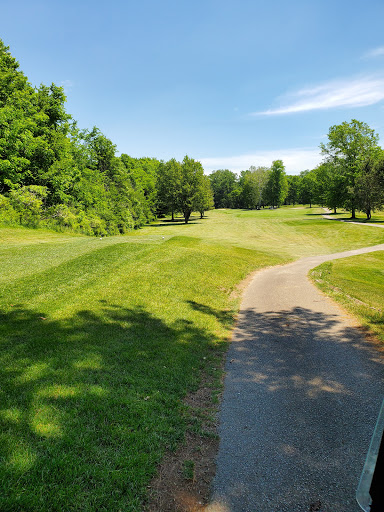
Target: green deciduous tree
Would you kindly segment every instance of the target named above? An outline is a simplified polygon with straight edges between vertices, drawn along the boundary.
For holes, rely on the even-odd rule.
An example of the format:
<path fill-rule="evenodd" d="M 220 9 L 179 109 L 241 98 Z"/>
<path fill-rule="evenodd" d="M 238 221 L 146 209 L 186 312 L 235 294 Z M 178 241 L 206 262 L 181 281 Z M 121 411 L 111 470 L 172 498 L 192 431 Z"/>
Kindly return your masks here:
<path fill-rule="evenodd" d="M 345 195 L 344 206 L 351 211 L 352 218 L 355 218 L 356 204 L 356 179 L 362 171 L 363 164 L 369 156 L 371 152 L 377 148 L 378 138 L 377 134 L 365 123 L 353 119 L 351 122 L 332 126 L 329 130 L 328 137 L 328 143 L 320 145 L 322 152 L 325 156 L 327 161 L 332 163 L 335 169 L 343 178 L 345 185 Z"/>
<path fill-rule="evenodd" d="M 129 172 L 133 186 L 137 194 L 137 197 L 140 197 L 147 220 L 152 220 L 155 218 L 157 211 L 157 181 L 158 169 L 160 165 L 160 161 L 154 158 L 145 157 L 139 158 L 134 158 L 122 153 L 120 159 Z"/>
<path fill-rule="evenodd" d="M 200 183 L 199 184 L 196 198 L 194 206 L 195 210 L 199 211 L 201 218 L 203 218 L 205 212 L 213 208 L 214 204 L 213 194 L 209 177 L 205 175 L 203 175 Z"/>
<path fill-rule="evenodd" d="M 201 163 L 185 155 L 181 165 L 181 178 L 179 200 L 179 208 L 184 217 L 185 223 L 188 223 L 190 216 L 194 209 L 197 202 L 201 184 L 203 180 L 204 172 Z"/>
<path fill-rule="evenodd" d="M 40 86 L 37 90 L 35 98 L 38 110 L 41 114 L 45 114 L 47 117 L 45 121 L 45 125 L 50 128 L 52 128 L 65 134 L 67 134 L 69 129 L 69 123 L 71 116 L 65 111 L 65 105 L 66 97 L 63 88 L 52 83 L 49 87 L 42 84 Z"/>
<path fill-rule="evenodd" d="M 44 201 L 47 196 L 47 188 L 41 186 L 32 185 L 28 186 L 25 186 L 12 190 L 10 194 L 10 201 L 14 209 L 18 214 L 20 223 L 32 227 L 34 227 L 38 225 L 43 213 Z"/>
<path fill-rule="evenodd" d="M 283 203 L 287 195 L 288 191 L 288 184 L 287 177 L 285 173 L 285 168 L 282 160 L 277 160 L 272 163 L 271 169 L 268 180 L 265 190 L 265 195 L 266 203 L 271 205 L 272 207 L 279 206 Z"/>
<path fill-rule="evenodd" d="M 157 210 L 159 214 L 166 214 L 171 213 L 172 217 L 172 221 L 174 221 L 174 214 L 178 211 L 179 205 L 179 199 L 181 184 L 182 173 L 181 172 L 181 164 L 174 158 L 166 162 L 161 162 L 158 168 L 157 175 L 157 181 L 156 185 L 157 189 Z"/>
<path fill-rule="evenodd" d="M 0 40 L 0 179 L 3 190 L 7 191 L 18 183 L 26 184 L 27 178 L 29 173 L 30 161 L 28 157 L 31 152 L 31 148 L 39 119 L 34 97 L 34 91 L 24 75 L 19 69 L 19 64 L 11 55 L 7 46 Z M 45 118 L 40 116 L 40 120 Z"/>
<path fill-rule="evenodd" d="M 371 219 L 371 212 L 377 209 L 381 209 L 384 205 L 384 150 L 378 149 L 375 154 L 373 154 L 363 163 L 361 172 L 356 179 L 355 185 L 356 193 L 356 204 L 357 208 L 365 213 L 368 220 Z"/>
<path fill-rule="evenodd" d="M 315 195 L 315 176 L 311 171 L 307 170 L 300 173 L 299 194 L 299 200 L 301 204 L 309 204 L 310 208 L 312 207 L 312 203 Z"/>
<path fill-rule="evenodd" d="M 238 189 L 239 189 L 237 175 L 233 172 L 227 169 L 220 169 L 212 172 L 209 176 L 214 197 L 215 208 L 233 208 L 237 206 L 237 198 L 239 194 Z"/>
<path fill-rule="evenodd" d="M 294 205 L 299 202 L 299 191 L 300 177 L 297 175 L 289 175 L 287 176 L 288 186 L 288 192 L 286 198 L 287 203 L 290 204 Z"/>
<path fill-rule="evenodd" d="M 241 188 L 241 202 L 243 207 L 253 209 L 260 208 L 262 204 L 264 192 L 270 176 L 270 169 L 266 167 L 259 167 L 251 166 L 249 170 L 241 172 L 239 183 Z"/>

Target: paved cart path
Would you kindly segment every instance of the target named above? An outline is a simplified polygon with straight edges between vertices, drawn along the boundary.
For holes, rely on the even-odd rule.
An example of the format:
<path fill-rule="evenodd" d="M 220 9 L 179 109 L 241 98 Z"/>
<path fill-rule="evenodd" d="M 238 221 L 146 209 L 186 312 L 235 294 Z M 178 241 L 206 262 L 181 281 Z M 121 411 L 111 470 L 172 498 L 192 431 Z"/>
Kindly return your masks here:
<path fill-rule="evenodd" d="M 310 269 L 328 260 L 384 249 L 382 245 L 330 255 L 305 258 L 287 265 L 271 268 L 258 272 L 244 294 L 237 326 L 227 357 L 225 386 L 220 419 L 220 445 L 210 511 L 241 512 L 356 512 L 360 510 L 355 500 L 355 493 L 384 392 L 384 355 L 365 340 L 353 319 L 309 282 L 307 274 Z"/>

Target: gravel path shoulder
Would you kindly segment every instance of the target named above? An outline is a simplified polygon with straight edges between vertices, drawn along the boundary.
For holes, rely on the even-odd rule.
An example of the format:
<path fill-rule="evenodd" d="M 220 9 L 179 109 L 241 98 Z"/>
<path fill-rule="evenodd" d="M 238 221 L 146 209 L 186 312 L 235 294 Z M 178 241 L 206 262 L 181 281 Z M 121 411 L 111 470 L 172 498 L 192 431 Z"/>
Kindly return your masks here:
<path fill-rule="evenodd" d="M 238 322 L 227 357 L 225 386 L 220 419 L 220 445 L 211 503 L 207 510 L 227 512 L 356 512 L 360 510 L 355 500 L 356 489 L 384 392 L 383 368 L 384 358 L 379 349 L 366 339 L 354 320 L 310 283 L 306 275 L 310 269 L 328 260 L 384 249 L 382 245 L 330 255 L 306 258 L 287 265 L 267 269 L 257 274 L 244 294 Z"/>

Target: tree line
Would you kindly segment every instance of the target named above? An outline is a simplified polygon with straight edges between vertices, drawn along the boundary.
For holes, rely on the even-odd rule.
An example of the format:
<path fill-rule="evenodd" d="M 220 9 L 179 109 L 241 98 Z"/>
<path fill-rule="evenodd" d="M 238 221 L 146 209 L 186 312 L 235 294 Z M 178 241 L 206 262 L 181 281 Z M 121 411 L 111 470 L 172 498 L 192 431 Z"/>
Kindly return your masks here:
<path fill-rule="evenodd" d="M 199 211 L 202 217 L 205 211 L 213 206 L 213 199 L 209 181 L 200 163 L 186 156 L 181 163 L 173 159 L 166 163 L 150 157 L 134 158 L 126 154 L 116 156 L 116 146 L 96 127 L 90 129 L 81 129 L 64 108 L 66 99 L 63 88 L 56 85 L 33 87 L 19 68 L 19 64 L 11 54 L 8 47 L 0 40 L 0 222 L 7 224 L 19 223 L 31 227 L 43 225 L 57 229 L 68 229 L 94 235 L 118 234 L 139 227 L 161 215 L 178 212 L 183 214 L 186 223 L 193 211 Z"/>
<path fill-rule="evenodd" d="M 252 166 L 238 175 L 228 169 L 214 171 L 210 176 L 216 208 L 250 208 L 255 209 L 267 206 L 275 207 L 284 204 L 315 204 L 330 208 L 336 213 L 339 207 L 351 212 L 351 217 L 356 218 L 356 211 L 364 212 L 369 220 L 373 211 L 384 209 L 384 151 L 378 144 L 379 137 L 367 124 L 354 119 L 350 122 L 344 122 L 329 129 L 328 143 L 319 145 L 324 158 L 321 164 L 314 169 L 303 171 L 297 175 L 286 175 L 282 160 L 275 161 L 270 168 Z"/>
<path fill-rule="evenodd" d="M 252 166 L 247 170 L 241 172 L 239 176 L 235 173 L 227 169 L 213 171 L 209 176 L 214 197 L 214 202 L 215 208 L 235 208 L 258 209 L 267 206 L 277 207 L 283 204 L 287 196 L 289 188 L 289 183 L 282 160 L 275 160 L 270 168 L 260 166 L 258 167 Z"/>
<path fill-rule="evenodd" d="M 209 208 L 240 208 L 255 209 L 267 206 L 277 207 L 283 204 L 318 204 L 333 209 L 346 208 L 354 218 L 357 211 L 363 211 L 370 218 L 373 210 L 384 208 L 384 151 L 378 144 L 378 135 L 366 124 L 355 120 L 330 127 L 328 135 L 328 142 L 320 146 L 324 159 L 319 166 L 296 175 L 287 175 L 282 160 L 275 160 L 270 167 L 251 167 L 238 175 L 227 169 L 216 170 L 206 177 L 201 163 L 187 156 L 180 163 L 174 158 L 166 162 L 147 157 L 135 158 L 125 154 L 116 157 L 116 146 L 98 128 L 80 129 L 65 108 L 66 99 L 63 88 L 56 85 L 33 87 L 19 68 L 18 64 L 0 38 L 0 222 L 4 224 L 43 225 L 61 230 L 67 229 L 93 235 L 120 234 L 139 227 L 160 216 L 181 214 L 187 224 L 193 211 L 199 211 L 201 218 Z"/>

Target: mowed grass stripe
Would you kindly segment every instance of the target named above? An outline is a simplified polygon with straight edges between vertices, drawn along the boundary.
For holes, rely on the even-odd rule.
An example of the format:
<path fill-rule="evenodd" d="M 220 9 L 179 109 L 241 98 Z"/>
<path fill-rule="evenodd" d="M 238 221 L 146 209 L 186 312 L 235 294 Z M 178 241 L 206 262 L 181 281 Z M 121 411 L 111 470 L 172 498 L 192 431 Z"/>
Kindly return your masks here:
<path fill-rule="evenodd" d="M 78 255 L 73 250 L 71 259 L 55 265 L 50 261 L 46 261 L 49 268 L 35 272 L 31 275 L 17 279 L 17 272 L 13 273 L 0 287 L 0 300 L 4 307 L 8 302 L 22 304 L 27 303 L 43 304 L 50 309 L 56 307 L 56 301 L 63 302 L 63 295 L 67 295 L 67 299 L 76 304 L 78 294 L 85 293 L 87 289 L 96 286 L 105 279 L 108 287 L 108 275 L 113 274 L 128 260 L 137 259 L 141 252 L 151 251 L 150 247 L 137 244 L 130 245 L 121 243 L 110 246 L 93 248 L 92 252 Z M 45 259 L 45 253 L 38 255 L 33 250 L 35 258 Z M 59 246 L 55 251 L 61 251 Z"/>

